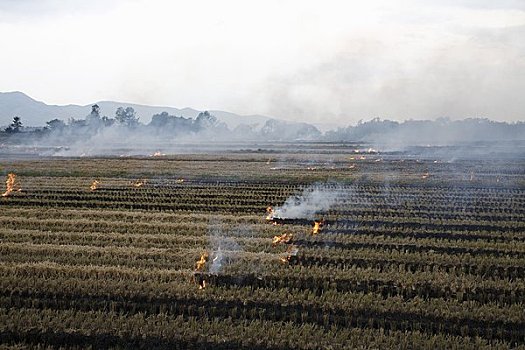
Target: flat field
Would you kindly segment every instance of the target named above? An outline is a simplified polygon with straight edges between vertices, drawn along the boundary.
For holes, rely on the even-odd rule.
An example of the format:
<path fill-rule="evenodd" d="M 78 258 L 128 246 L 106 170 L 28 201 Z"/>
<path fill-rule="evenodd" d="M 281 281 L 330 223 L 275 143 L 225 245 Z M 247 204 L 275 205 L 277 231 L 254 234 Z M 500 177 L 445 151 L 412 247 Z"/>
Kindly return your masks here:
<path fill-rule="evenodd" d="M 420 152 L 383 154 L 351 144 L 304 144 L 270 148 L 248 148 L 238 151 L 170 156 L 71 158 L 6 157 L 0 163 L 2 176 L 13 172 L 21 189 L 0 199 L 0 346 L 18 348 L 86 348 L 253 349 L 426 348 L 442 349 L 525 348 L 525 160 L 521 157 L 474 157 L 466 159 L 441 151 L 428 156 Z M 287 203 L 298 207 L 307 202 L 311 210 L 304 215 L 277 225 L 266 219 L 266 208 Z M 312 234 L 314 219 L 325 221 L 317 235 Z M 273 239 L 287 233 L 289 241 L 272 245 Z M 202 256 L 202 266 L 195 266 Z"/>

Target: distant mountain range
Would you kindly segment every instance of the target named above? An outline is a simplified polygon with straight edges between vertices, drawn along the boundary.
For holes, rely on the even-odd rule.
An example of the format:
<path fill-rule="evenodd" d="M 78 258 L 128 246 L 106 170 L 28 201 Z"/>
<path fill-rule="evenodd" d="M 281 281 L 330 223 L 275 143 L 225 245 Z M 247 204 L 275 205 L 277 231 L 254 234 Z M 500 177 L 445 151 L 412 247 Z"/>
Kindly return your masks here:
<path fill-rule="evenodd" d="M 19 116 L 25 126 L 44 126 L 47 121 L 57 118 L 66 121 L 70 118 L 82 119 L 91 113 L 91 106 L 96 103 L 100 108 L 100 112 L 102 116 L 114 117 L 117 107 L 133 107 L 141 123 L 149 123 L 151 119 L 152 115 L 164 112 L 177 116 L 183 116 L 189 118 L 195 118 L 201 111 L 190 108 L 179 109 L 171 107 L 159 106 L 152 106 L 129 103 L 110 101 L 99 101 L 85 106 L 75 105 L 49 105 L 43 102 L 36 100 L 21 92 L 0 92 L 0 126 L 4 126 L 10 124 L 14 116 Z M 220 120 L 226 123 L 231 129 L 241 124 L 255 124 L 262 125 L 270 119 L 275 119 L 266 116 L 256 115 L 243 116 L 224 111 L 214 110 L 208 111 Z"/>

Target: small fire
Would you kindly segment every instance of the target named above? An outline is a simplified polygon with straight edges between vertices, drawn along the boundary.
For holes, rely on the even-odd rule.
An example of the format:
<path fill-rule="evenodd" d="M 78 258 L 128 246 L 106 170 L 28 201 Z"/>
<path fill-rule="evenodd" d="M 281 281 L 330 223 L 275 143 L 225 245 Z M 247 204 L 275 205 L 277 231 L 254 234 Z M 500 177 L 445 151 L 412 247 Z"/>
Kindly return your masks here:
<path fill-rule="evenodd" d="M 292 256 L 296 256 L 298 253 L 298 248 L 292 245 L 293 246 L 289 246 L 286 253 L 286 256 L 284 256 L 280 257 L 280 261 L 283 263 L 288 263 L 290 260 Z"/>
<path fill-rule="evenodd" d="M 268 206 L 266 210 L 267 214 L 266 219 L 267 221 L 271 221 L 272 220 L 274 215 L 274 211 L 272 207 L 270 206 Z"/>
<path fill-rule="evenodd" d="M 202 271 L 205 265 L 209 258 L 209 256 L 208 252 L 204 252 L 203 254 L 202 252 L 200 259 L 196 262 L 195 266 L 195 270 L 198 271 Z"/>
<path fill-rule="evenodd" d="M 318 220 L 314 221 L 313 229 L 312 231 L 312 235 L 317 235 L 321 229 L 324 223 L 324 220 L 316 221 Z"/>
<path fill-rule="evenodd" d="M 425 172 L 427 173 L 423 174 L 421 178 L 424 179 L 428 178 L 430 176 L 429 172 Z"/>
<path fill-rule="evenodd" d="M 139 188 L 140 187 L 144 186 L 146 182 L 147 181 L 143 179 L 139 179 L 141 180 L 138 180 L 132 183 L 133 187 Z"/>
<path fill-rule="evenodd" d="M 95 191 L 97 189 L 99 184 L 100 184 L 100 181 L 96 180 L 95 179 L 90 187 L 91 191 Z"/>
<path fill-rule="evenodd" d="M 281 243 L 286 244 L 290 243 L 293 238 L 293 234 L 291 233 L 285 233 L 279 236 L 274 236 L 274 238 L 272 240 L 272 246 L 274 247 Z"/>
<path fill-rule="evenodd" d="M 157 151 L 150 156 L 155 157 L 159 157 L 164 156 L 166 155 L 160 152 L 161 151 Z"/>
<path fill-rule="evenodd" d="M 268 166 L 270 164 L 272 159 L 270 158 L 269 158 L 266 163 Z"/>
<path fill-rule="evenodd" d="M 200 290 L 206 288 L 206 282 L 202 275 L 200 273 L 204 268 L 205 265 L 209 258 L 209 254 L 205 250 L 201 255 L 200 259 L 196 262 L 195 267 L 195 271 L 194 278 L 195 282 L 199 284 L 199 288 Z"/>
<path fill-rule="evenodd" d="M 184 179 L 180 178 L 176 180 L 175 183 L 180 184 L 184 183 Z"/>
<path fill-rule="evenodd" d="M 6 182 L 6 190 L 2 195 L 3 197 L 7 197 L 9 195 L 13 192 L 17 191 L 17 192 L 21 191 L 21 188 L 19 184 L 16 179 L 16 175 L 13 173 L 9 173 Z"/>

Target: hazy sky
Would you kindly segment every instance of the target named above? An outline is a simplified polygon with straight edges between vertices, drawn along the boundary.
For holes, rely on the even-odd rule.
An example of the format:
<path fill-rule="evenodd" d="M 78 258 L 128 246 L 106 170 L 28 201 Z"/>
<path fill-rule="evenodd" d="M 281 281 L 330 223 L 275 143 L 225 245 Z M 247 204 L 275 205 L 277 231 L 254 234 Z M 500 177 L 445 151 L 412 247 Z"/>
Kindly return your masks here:
<path fill-rule="evenodd" d="M 87 104 L 101 99 L 201 109 L 221 109 L 243 114 L 266 114 L 286 119 L 347 124 L 374 117 L 397 119 L 446 117 L 457 118 L 480 116 L 500 120 L 525 120 L 525 0 L 480 0 L 292 1 L 274 0 L 256 1 L 202 0 L 198 1 L 140 0 L 124 1 L 84 0 L 0 0 L 0 91 L 20 90 L 39 100 L 54 104 Z"/>

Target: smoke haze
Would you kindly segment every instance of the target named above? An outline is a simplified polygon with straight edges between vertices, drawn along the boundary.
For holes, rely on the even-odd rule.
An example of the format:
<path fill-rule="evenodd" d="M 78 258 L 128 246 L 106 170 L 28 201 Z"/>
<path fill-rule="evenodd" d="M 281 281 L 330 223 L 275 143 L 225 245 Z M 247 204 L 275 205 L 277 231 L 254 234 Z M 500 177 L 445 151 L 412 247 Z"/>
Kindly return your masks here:
<path fill-rule="evenodd" d="M 217 274 L 221 272 L 224 264 L 229 263 L 229 260 L 243 250 L 233 237 L 228 237 L 223 231 L 220 222 L 216 221 L 212 221 L 209 226 L 209 235 L 211 255 L 210 255 L 211 263 L 209 267 L 209 272 L 213 274 Z"/>
<path fill-rule="evenodd" d="M 363 2 L 331 1 L 327 4 L 319 1 L 227 1 L 219 3 L 209 0 L 198 2 L 155 0 L 89 2 L 44 0 L 0 1 L 0 32 L 9 34 L 0 36 L 0 45 L 7 48 L 0 57 L 0 91 L 21 90 L 55 104 L 85 104 L 106 99 L 158 105 L 190 106 L 198 110 L 226 110 L 245 115 L 262 113 L 276 118 L 313 123 L 355 124 L 358 120 L 379 117 L 391 120 L 484 117 L 499 121 L 522 121 L 525 101 L 520 95 L 525 87 L 525 10 L 522 1 L 374 0 Z"/>
<path fill-rule="evenodd" d="M 328 211 L 342 196 L 342 188 L 336 184 L 315 184 L 305 189 L 301 195 L 289 197 L 282 206 L 276 207 L 274 209 L 273 216 L 279 218 L 300 218 L 313 219 L 317 214 Z"/>

